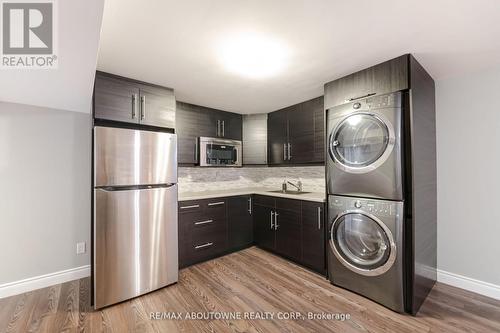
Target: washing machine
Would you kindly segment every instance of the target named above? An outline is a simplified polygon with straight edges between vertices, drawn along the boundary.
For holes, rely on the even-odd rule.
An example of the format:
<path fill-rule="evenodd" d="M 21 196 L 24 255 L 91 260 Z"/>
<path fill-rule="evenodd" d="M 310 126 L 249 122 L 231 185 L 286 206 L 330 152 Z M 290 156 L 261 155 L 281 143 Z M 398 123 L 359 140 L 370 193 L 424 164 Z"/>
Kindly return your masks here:
<path fill-rule="evenodd" d="M 326 177 L 328 194 L 354 196 L 398 200 L 403 200 L 403 171 L 402 134 L 403 122 L 402 118 L 404 95 L 401 91 L 390 94 L 368 97 L 337 106 L 327 110 L 327 129 L 328 141 L 327 148 L 328 152 Z"/>
<path fill-rule="evenodd" d="M 403 225 L 404 221 L 403 210 L 403 202 L 338 196 L 329 196 L 329 217 L 327 255 L 329 279 L 333 284 L 357 293 L 398 312 L 404 312 L 403 253 Z"/>

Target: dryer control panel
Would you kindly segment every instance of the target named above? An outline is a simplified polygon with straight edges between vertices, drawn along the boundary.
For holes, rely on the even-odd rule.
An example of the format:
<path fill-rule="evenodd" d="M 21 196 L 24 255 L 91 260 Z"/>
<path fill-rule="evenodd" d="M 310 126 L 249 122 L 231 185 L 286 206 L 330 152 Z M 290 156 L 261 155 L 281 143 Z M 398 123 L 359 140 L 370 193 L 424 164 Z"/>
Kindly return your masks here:
<path fill-rule="evenodd" d="M 331 196 L 329 199 L 329 203 L 330 209 L 333 209 L 337 211 L 355 210 L 359 210 L 368 213 L 381 217 L 386 216 L 399 216 L 402 212 L 403 202 L 398 202 L 383 200 L 374 199 L 358 198 L 349 197 Z"/>

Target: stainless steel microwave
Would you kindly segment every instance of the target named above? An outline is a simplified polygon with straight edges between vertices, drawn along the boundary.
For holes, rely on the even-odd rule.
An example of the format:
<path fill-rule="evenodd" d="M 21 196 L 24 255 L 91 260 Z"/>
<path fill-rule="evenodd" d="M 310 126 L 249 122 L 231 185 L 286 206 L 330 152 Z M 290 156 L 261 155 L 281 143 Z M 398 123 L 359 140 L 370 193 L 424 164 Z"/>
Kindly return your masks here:
<path fill-rule="evenodd" d="M 199 138 L 200 152 L 199 160 L 200 162 L 200 166 L 230 166 L 237 167 L 242 165 L 242 142 L 237 140 L 232 140 L 217 138 L 201 137 Z"/>

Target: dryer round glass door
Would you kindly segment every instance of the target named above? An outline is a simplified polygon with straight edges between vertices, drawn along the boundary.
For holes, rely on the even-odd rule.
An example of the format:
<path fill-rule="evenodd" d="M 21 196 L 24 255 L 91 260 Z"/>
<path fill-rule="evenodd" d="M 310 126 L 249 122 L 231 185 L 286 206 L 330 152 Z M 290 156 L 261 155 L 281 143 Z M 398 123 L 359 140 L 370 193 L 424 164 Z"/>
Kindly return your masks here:
<path fill-rule="evenodd" d="M 329 141 L 329 153 L 331 158 L 344 170 L 356 173 L 361 173 L 370 171 L 376 168 L 386 160 L 391 152 L 394 145 L 394 134 L 392 126 L 382 116 L 369 113 L 354 113 L 342 120 L 332 132 Z"/>
<path fill-rule="evenodd" d="M 344 266 L 353 271 L 362 275 L 373 276 L 383 274 L 393 265 L 396 255 L 396 246 L 391 232 L 379 219 L 372 215 L 358 212 L 350 212 L 341 215 L 332 223 L 331 232 L 330 245 L 336 257 Z"/>

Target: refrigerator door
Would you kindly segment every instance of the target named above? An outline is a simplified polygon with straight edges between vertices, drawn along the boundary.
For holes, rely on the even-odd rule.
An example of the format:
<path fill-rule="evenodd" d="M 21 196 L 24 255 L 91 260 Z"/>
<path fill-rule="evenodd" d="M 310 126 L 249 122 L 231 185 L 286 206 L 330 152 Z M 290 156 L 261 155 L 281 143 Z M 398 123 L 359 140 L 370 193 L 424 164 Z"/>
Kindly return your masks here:
<path fill-rule="evenodd" d="M 175 134 L 138 130 L 97 126 L 94 129 L 94 186 L 121 186 L 177 183 L 177 138 Z"/>
<path fill-rule="evenodd" d="M 172 186 L 141 189 L 95 189 L 94 229 L 94 305 L 96 309 L 120 302 L 171 284 L 178 280 L 178 241 L 177 218 L 177 184 Z"/>

